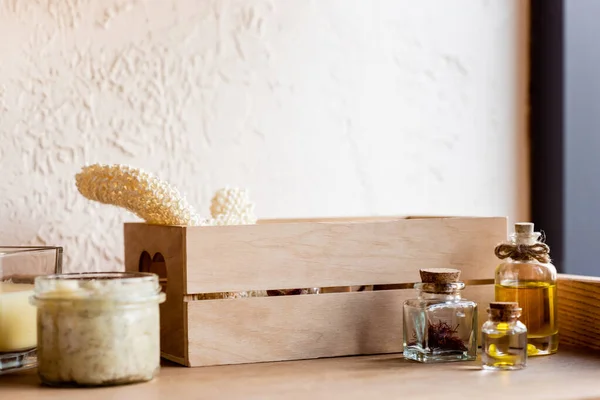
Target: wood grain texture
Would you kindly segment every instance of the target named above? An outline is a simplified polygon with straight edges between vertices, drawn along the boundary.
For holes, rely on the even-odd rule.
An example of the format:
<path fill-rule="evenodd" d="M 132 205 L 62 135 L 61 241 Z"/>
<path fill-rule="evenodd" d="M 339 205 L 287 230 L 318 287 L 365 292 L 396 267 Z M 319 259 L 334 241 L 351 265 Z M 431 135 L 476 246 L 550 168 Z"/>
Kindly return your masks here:
<path fill-rule="evenodd" d="M 600 350 L 600 278 L 559 274 L 557 291 L 558 299 L 558 312 L 559 334 L 560 344 L 576 345 L 596 350 Z"/>
<path fill-rule="evenodd" d="M 343 217 L 336 217 L 294 218 L 266 219 L 261 219 L 257 221 L 257 224 L 270 224 L 274 223 L 278 224 L 285 223 L 304 223 L 308 222 L 331 223 L 338 223 L 343 222 L 356 223 L 373 222 L 392 221 L 414 219 L 429 219 L 433 218 L 437 219 L 448 218 L 476 218 L 478 217 L 460 216 L 447 216 L 439 215 L 405 216 L 400 215 L 396 216 L 365 216 Z"/>
<path fill-rule="evenodd" d="M 417 296 L 413 289 L 383 291 L 335 293 L 320 295 L 288 296 L 268 298 L 254 298 L 231 300 L 209 300 L 188 302 L 189 366 L 198 366 L 303 359 L 349 355 L 394 353 L 402 351 L 403 332 L 402 327 L 403 301 Z M 493 285 L 468 287 L 464 292 L 464 297 L 479 302 L 479 325 L 485 320 L 487 304 L 494 299 Z"/>
<path fill-rule="evenodd" d="M 565 346 L 553 356 L 529 358 L 527 368 L 521 371 L 495 373 L 481 370 L 480 361 L 426 365 L 402 359 L 400 355 L 349 357 L 301 361 L 194 368 L 183 368 L 167 363 L 153 382 L 124 386 L 95 389 L 59 389 L 40 386 L 35 370 L 0 376 L 0 391 L 4 399 L 35 400 L 130 400 L 134 399 L 159 400 L 171 398 L 201 400 L 227 399 L 266 400 L 275 399 L 298 400 L 430 399 L 472 399 L 499 400 L 514 399 L 543 400 L 554 399 L 567 400 L 600 399 L 598 376 L 600 369 L 600 355 L 594 352 L 570 349 Z"/>
<path fill-rule="evenodd" d="M 327 223 L 341 223 L 345 222 L 352 223 L 360 223 L 378 221 L 393 221 L 409 218 L 404 216 L 365 216 L 363 217 L 331 217 L 317 218 L 319 217 L 311 218 L 292 218 L 270 219 L 261 219 L 257 221 L 257 224 L 271 224 L 294 223 L 306 223 L 310 222 Z"/>
<path fill-rule="evenodd" d="M 185 230 L 180 227 L 174 227 L 140 224 L 125 224 L 124 230 L 125 250 L 125 271 L 138 271 L 140 267 L 140 258 L 143 252 L 147 252 L 150 258 L 156 259 L 158 252 L 163 256 L 167 271 L 166 301 L 160 305 L 161 345 L 162 356 L 178 363 L 187 364 L 187 311 L 183 301 L 183 294 L 185 290 L 185 282 L 184 278 L 185 270 Z"/>
<path fill-rule="evenodd" d="M 453 267 L 462 269 L 462 279 L 491 279 L 497 262 L 493 250 L 499 241 L 506 240 L 507 218 L 420 218 L 373 222 L 335 222 L 273 223 L 243 226 L 186 227 L 187 269 L 187 294 L 270 289 L 288 289 L 308 287 L 331 287 L 414 282 L 419 280 L 418 268 L 433 267 Z"/>

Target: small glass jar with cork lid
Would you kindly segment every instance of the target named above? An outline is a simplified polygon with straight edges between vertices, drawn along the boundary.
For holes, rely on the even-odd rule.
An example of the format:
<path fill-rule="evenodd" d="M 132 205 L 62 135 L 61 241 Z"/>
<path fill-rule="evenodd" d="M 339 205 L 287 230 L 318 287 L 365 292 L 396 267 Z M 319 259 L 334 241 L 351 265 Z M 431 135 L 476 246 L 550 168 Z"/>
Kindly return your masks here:
<path fill-rule="evenodd" d="M 484 369 L 495 370 L 516 370 L 524 368 L 527 362 L 527 328 L 523 323 L 519 321 L 521 310 L 516 302 L 491 302 L 488 310 L 489 320 L 482 327 L 481 338 L 482 336 L 482 365 Z"/>
<path fill-rule="evenodd" d="M 405 301 L 403 315 L 404 358 L 426 363 L 475 360 L 477 352 L 477 303 L 462 298 L 461 293 L 465 286 L 459 279 L 461 270 L 444 268 L 420 269 L 421 283 L 415 284 L 418 298 Z"/>

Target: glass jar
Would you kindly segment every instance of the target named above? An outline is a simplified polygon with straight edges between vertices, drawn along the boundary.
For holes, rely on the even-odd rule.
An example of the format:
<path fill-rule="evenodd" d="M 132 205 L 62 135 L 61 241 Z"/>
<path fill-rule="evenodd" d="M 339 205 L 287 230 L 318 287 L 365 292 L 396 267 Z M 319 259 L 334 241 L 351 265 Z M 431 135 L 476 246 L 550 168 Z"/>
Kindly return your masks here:
<path fill-rule="evenodd" d="M 37 366 L 36 349 L 37 342 L 36 309 L 28 302 L 34 290 L 34 280 L 37 276 L 60 273 L 62 262 L 62 248 L 50 246 L 31 247 L 23 246 L 0 246 L 0 374 L 31 368 Z"/>
<path fill-rule="evenodd" d="M 482 327 L 482 365 L 484 369 L 495 370 L 516 370 L 524 368 L 527 362 L 527 328 L 523 323 L 519 321 L 521 310 L 516 302 L 491 302 L 488 311 L 489 320 Z"/>
<path fill-rule="evenodd" d="M 557 300 L 557 272 L 555 267 L 549 262 L 548 247 L 539 241 L 541 234 L 534 231 L 534 225 L 530 223 L 515 223 L 515 233 L 511 235 L 510 242 L 499 245 L 496 249 L 496 255 L 507 260 L 498 265 L 495 274 L 495 300 L 503 302 L 517 302 L 522 309 L 521 320 L 527 327 L 528 333 L 528 356 L 545 355 L 555 353 L 558 349 Z"/>
<path fill-rule="evenodd" d="M 153 380 L 160 367 L 160 337 L 159 304 L 165 300 L 165 294 L 161 293 L 157 275 L 150 273 L 113 273 L 60 274 L 35 278 L 35 294 L 31 301 L 37 308 L 38 354 L 38 374 L 43 383 L 54 386 L 105 386 Z"/>
<path fill-rule="evenodd" d="M 477 345 L 477 303 L 462 298 L 460 292 L 466 286 L 458 280 L 461 271 L 447 268 L 420 270 L 422 282 L 414 285 L 419 298 L 405 301 L 403 315 L 404 358 L 426 363 L 433 362 L 464 361 L 476 359 Z"/>

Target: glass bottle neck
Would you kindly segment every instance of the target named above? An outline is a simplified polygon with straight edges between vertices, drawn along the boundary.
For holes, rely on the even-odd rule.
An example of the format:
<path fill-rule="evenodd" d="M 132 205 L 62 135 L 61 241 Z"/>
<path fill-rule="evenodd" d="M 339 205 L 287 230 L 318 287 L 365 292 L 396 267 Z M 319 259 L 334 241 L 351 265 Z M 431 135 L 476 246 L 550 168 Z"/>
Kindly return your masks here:
<path fill-rule="evenodd" d="M 521 309 L 516 309 L 512 311 L 501 310 L 495 309 L 488 309 L 488 316 L 489 320 L 497 324 L 500 323 L 505 323 L 512 324 L 516 323 L 521 315 Z"/>
<path fill-rule="evenodd" d="M 512 318 L 508 320 L 499 320 L 491 319 L 491 318 L 487 320 L 490 321 L 496 328 L 497 329 L 502 330 L 507 329 L 511 329 L 519 323 L 519 319 L 517 318 Z"/>
<path fill-rule="evenodd" d="M 465 286 L 463 282 L 456 282 L 452 283 L 446 283 L 442 284 L 430 283 L 416 283 L 414 287 L 417 291 L 419 298 L 425 300 L 454 301 L 461 300 L 461 292 Z"/>
<path fill-rule="evenodd" d="M 462 299 L 460 292 L 446 293 L 433 293 L 421 291 L 419 289 L 418 294 L 419 299 L 426 300 L 452 301 L 458 301 Z"/>
<path fill-rule="evenodd" d="M 526 233 L 515 233 L 511 234 L 511 238 L 512 242 L 516 244 L 527 245 L 533 245 L 538 242 L 539 237 L 540 238 L 541 234 L 538 232 L 528 234 Z"/>

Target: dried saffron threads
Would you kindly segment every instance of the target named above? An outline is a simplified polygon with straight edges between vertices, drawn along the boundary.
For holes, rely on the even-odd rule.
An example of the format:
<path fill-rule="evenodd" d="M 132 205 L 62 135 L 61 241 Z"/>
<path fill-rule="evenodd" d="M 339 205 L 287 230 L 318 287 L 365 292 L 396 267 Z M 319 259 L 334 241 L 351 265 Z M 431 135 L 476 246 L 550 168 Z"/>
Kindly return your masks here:
<path fill-rule="evenodd" d="M 426 347 L 434 351 L 454 350 L 461 351 L 466 351 L 468 350 L 463 340 L 457 335 L 458 327 L 452 328 L 447 322 L 439 321 L 433 324 L 428 324 L 427 331 Z M 411 346 L 416 346 L 418 342 L 417 339 L 417 332 L 415 331 L 412 336 L 411 341 L 406 345 Z"/>
<path fill-rule="evenodd" d="M 462 339 L 457 335 L 458 329 L 458 325 L 456 328 L 452 328 L 448 323 L 442 321 L 428 326 L 427 346 L 433 350 L 449 350 L 466 351 L 467 349 Z"/>

